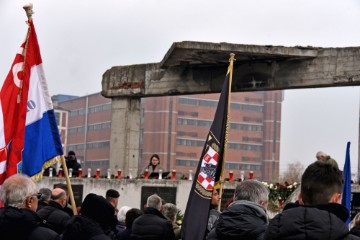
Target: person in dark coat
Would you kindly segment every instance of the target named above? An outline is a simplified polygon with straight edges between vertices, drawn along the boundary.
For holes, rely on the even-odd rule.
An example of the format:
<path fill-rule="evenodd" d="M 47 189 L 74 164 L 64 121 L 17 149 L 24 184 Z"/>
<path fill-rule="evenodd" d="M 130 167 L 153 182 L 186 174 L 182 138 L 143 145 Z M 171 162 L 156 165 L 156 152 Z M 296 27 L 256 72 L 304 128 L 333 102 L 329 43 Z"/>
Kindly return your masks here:
<path fill-rule="evenodd" d="M 269 190 L 260 182 L 255 180 L 247 180 L 242 182 L 236 187 L 234 195 L 234 201 L 220 215 L 215 228 L 211 230 L 208 236 L 208 240 L 226 239 L 230 240 L 241 239 L 262 240 L 268 223 L 267 210 Z"/>
<path fill-rule="evenodd" d="M 163 216 L 160 211 L 162 206 L 161 199 L 158 195 L 155 194 L 148 197 L 147 202 L 147 206 L 144 210 L 144 214 L 137 218 L 134 222 L 132 228 L 131 239 L 136 240 L 175 240 L 172 223 Z"/>
<path fill-rule="evenodd" d="M 116 240 L 115 233 L 111 230 L 115 228 L 116 222 L 114 216 L 115 209 L 104 197 L 91 193 L 85 197 L 85 198 L 81 206 L 81 215 L 75 216 L 70 220 L 65 228 L 63 235 L 63 240 L 74 240 L 72 239 L 81 240 Z"/>
<path fill-rule="evenodd" d="M 60 188 L 64 190 L 66 193 L 67 199 L 67 203 L 66 207 L 63 208 L 63 211 L 67 213 L 69 216 L 73 216 L 74 214 L 72 207 L 72 206 L 69 202 L 70 197 L 69 190 L 66 184 L 64 183 L 57 183 L 55 184 L 54 185 L 54 189 L 56 188 Z"/>
<path fill-rule="evenodd" d="M 48 188 L 41 188 L 40 190 L 39 188 L 39 193 L 41 193 L 41 196 L 38 202 L 38 206 L 37 211 L 38 211 L 44 207 L 47 206 L 50 200 L 51 196 L 51 190 Z"/>
<path fill-rule="evenodd" d="M 140 209 L 132 208 L 126 212 L 125 222 L 125 226 L 127 227 L 118 230 L 116 234 L 117 239 L 120 240 L 130 240 L 131 233 L 132 227 L 134 220 L 143 214 L 143 213 Z"/>
<path fill-rule="evenodd" d="M 35 183 L 28 177 L 24 175 L 15 174 L 5 180 L 1 188 L 0 193 L 1 199 L 4 203 L 6 207 L 0 208 L 0 240 L 51 240 L 59 238 L 58 234 L 52 230 L 44 227 L 42 221 L 36 212 L 38 205 L 38 199 L 41 194 L 38 194 Z"/>
<path fill-rule="evenodd" d="M 70 167 L 73 170 L 72 175 L 75 177 L 77 177 L 79 172 L 79 170 L 81 167 L 81 166 L 78 162 L 74 151 L 69 151 L 67 156 L 66 159 L 66 165 L 69 172 Z"/>
<path fill-rule="evenodd" d="M 207 225 L 206 236 L 215 226 L 216 228 L 216 223 L 220 215 L 220 213 L 217 209 L 220 201 L 220 197 L 217 189 L 214 189 L 212 195 L 211 204 L 211 208 L 209 212 L 208 224 Z"/>
<path fill-rule="evenodd" d="M 179 240 L 181 237 L 180 226 L 176 224 L 176 219 L 178 212 L 177 206 L 171 203 L 167 203 L 163 205 L 163 207 L 162 212 L 164 216 L 172 222 L 173 229 L 175 237 L 175 240 Z"/>
<path fill-rule="evenodd" d="M 332 165 L 322 161 L 316 161 L 307 167 L 302 177 L 298 204 L 294 203 L 287 204 L 282 212 L 274 217 L 270 222 L 265 235 L 264 239 L 270 240 L 315 239 L 328 239 L 332 240 L 359 239 L 359 238 L 349 233 L 348 227 L 345 223 L 349 217 L 349 213 L 345 207 L 340 204 L 342 196 L 342 182 L 343 178 L 340 170 Z"/>
<path fill-rule="evenodd" d="M 66 207 L 67 203 L 67 198 L 66 193 L 63 189 L 57 188 L 56 188 L 52 190 L 51 199 L 49 202 L 48 206 L 46 206 L 37 212 L 41 219 L 45 220 L 46 222 L 46 226 L 60 234 L 63 232 L 67 223 L 70 219 L 71 217 L 67 213 L 63 211 L 63 208 Z"/>

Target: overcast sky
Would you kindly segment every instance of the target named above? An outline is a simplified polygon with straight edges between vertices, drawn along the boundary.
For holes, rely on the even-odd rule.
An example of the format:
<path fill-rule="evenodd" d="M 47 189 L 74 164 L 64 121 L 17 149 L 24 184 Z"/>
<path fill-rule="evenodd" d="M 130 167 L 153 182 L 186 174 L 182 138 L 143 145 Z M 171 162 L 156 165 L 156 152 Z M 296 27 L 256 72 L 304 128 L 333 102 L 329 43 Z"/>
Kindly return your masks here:
<path fill-rule="evenodd" d="M 246 0 L 221 0 L 141 0 L 68 0 L 56 1 L 33 0 L 35 13 L 33 17 L 42 54 L 46 74 L 51 95 L 57 94 L 84 95 L 101 91 L 102 74 L 112 66 L 156 62 L 161 60 L 173 42 L 186 41 L 226 42 L 244 44 L 295 46 L 338 47 L 360 46 L 360 0 Z M 339 166 L 343 167 L 347 140 L 351 142 L 351 162 L 353 172 L 357 172 L 359 109 L 359 87 L 334 88 L 286 91 L 282 111 L 281 148 L 281 171 L 285 170 L 288 162 L 300 161 L 306 166 L 313 161 L 318 150 L 323 150 L 338 160 Z M 16 0 L 0 0 L 0 83 L 5 79 L 15 55 L 26 34 L 26 16 L 22 7 L 25 2 Z"/>

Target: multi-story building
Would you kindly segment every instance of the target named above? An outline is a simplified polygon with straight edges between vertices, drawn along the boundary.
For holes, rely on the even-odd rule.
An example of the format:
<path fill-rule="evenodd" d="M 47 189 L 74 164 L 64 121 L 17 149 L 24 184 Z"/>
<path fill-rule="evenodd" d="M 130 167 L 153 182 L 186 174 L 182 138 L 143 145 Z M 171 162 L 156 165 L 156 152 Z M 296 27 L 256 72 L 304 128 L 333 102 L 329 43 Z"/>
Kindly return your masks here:
<path fill-rule="evenodd" d="M 65 149 L 66 148 L 67 140 L 68 117 L 68 115 L 69 111 L 59 106 L 59 103 L 65 101 L 78 98 L 77 96 L 63 95 L 53 95 L 52 98 L 55 114 L 56 119 L 62 143 L 63 149 Z"/>
<path fill-rule="evenodd" d="M 218 104 L 219 94 L 210 94 L 206 95 L 195 95 L 142 98 L 141 146 L 139 164 L 140 171 L 147 164 L 151 155 L 157 153 L 160 157 L 162 168 L 169 170 L 176 169 L 179 174 L 187 175 L 189 170 L 195 170 L 197 165 Z M 282 91 L 267 92 L 233 93 L 231 101 L 229 132 L 225 166 L 226 176 L 230 170 L 234 171 L 234 177 L 240 177 L 240 171 L 244 171 L 245 177 L 252 170 L 255 177 L 265 180 L 277 179 L 279 168 L 280 132 Z M 63 112 L 68 114 L 67 135 L 62 130 L 63 143 L 66 143 L 65 151 L 74 150 L 83 168 L 101 169 L 104 174 L 109 166 L 111 123 L 111 99 L 102 97 L 100 93 L 58 102 L 58 106 Z M 66 117 L 62 117 L 60 121 L 65 121 Z M 122 166 L 121 162 L 117 165 Z"/>
<path fill-rule="evenodd" d="M 58 103 L 58 106 L 68 111 L 68 127 L 67 131 L 65 153 L 71 150 L 75 151 L 77 157 L 81 164 L 83 169 L 92 168 L 94 172 L 98 167 L 104 175 L 109 165 L 111 121 L 111 99 L 105 98 L 99 93 L 93 94 L 64 101 Z"/>
<path fill-rule="evenodd" d="M 142 147 L 139 164 L 139 169 L 143 169 L 152 154 L 157 153 L 160 157 L 162 167 L 166 170 L 176 169 L 178 173 L 187 175 L 188 171 L 196 169 L 204 146 L 205 140 L 213 120 L 220 94 L 173 96 L 167 97 L 145 98 L 142 103 L 142 116 L 141 143 Z M 234 177 L 240 177 L 240 172 L 244 171 L 245 178 L 252 170 L 254 177 L 266 180 L 278 179 L 279 169 L 280 135 L 282 91 L 266 91 L 268 92 L 232 93 L 229 130 L 225 168 L 225 178 L 231 169 L 234 173 Z"/>

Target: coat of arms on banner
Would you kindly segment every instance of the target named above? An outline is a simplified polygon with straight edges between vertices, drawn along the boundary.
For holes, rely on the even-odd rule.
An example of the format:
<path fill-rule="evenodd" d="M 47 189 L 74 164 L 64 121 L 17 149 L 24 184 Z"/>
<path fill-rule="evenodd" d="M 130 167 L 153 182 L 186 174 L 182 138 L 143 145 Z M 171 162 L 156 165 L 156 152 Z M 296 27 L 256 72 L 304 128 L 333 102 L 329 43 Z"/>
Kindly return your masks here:
<path fill-rule="evenodd" d="M 215 182 L 215 176 L 219 158 L 219 155 L 213 148 L 209 146 L 207 151 L 202 160 L 201 166 L 197 181 L 200 185 L 204 187 L 205 190 L 209 191 L 213 191 Z"/>

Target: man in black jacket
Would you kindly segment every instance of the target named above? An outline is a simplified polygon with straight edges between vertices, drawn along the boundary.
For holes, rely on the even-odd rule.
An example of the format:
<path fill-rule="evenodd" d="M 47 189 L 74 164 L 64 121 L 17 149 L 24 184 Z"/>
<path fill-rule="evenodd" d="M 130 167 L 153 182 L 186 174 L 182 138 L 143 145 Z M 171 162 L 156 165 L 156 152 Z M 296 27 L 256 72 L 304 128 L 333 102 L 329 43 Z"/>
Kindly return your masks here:
<path fill-rule="evenodd" d="M 212 229 L 208 236 L 208 240 L 226 239 L 230 240 L 235 239 L 241 239 L 262 240 L 268 223 L 268 219 L 266 211 L 268 203 L 268 197 L 269 191 L 261 182 L 253 180 L 248 180 L 242 182 L 235 188 L 234 201 L 221 213 L 216 225 L 216 228 Z"/>
<path fill-rule="evenodd" d="M 334 240 L 353 239 L 360 239 L 350 234 L 348 228 L 345 223 L 349 216 L 349 211 L 340 204 L 342 196 L 342 182 L 343 178 L 340 170 L 328 163 L 321 161 L 316 161 L 307 167 L 302 177 L 301 184 L 301 190 L 299 196 L 299 204 L 290 204 L 286 205 L 284 211 L 276 216 L 271 220 L 264 239 L 284 240 L 299 239 L 330 239 Z"/>
<path fill-rule="evenodd" d="M 5 180 L 1 188 L 0 193 L 1 199 L 4 203 L 5 207 L 0 209 L 0 236 L 1 240 L 52 240 L 58 238 L 58 234 L 50 229 L 47 228 L 42 225 L 42 221 L 39 216 L 35 212 L 38 206 L 38 199 L 40 196 L 37 191 L 35 183 L 28 177 L 24 175 L 15 174 Z"/>
<path fill-rule="evenodd" d="M 144 211 L 144 214 L 140 216 L 133 222 L 132 229 L 131 239 L 138 240 L 175 240 L 174 231 L 173 233 L 172 223 L 164 217 L 161 213 L 162 204 L 161 199 L 158 195 L 155 194 L 148 197 L 147 202 L 147 206 Z"/>
<path fill-rule="evenodd" d="M 70 219 L 70 215 L 63 210 L 65 206 L 66 208 L 67 202 L 67 197 L 66 193 L 63 189 L 57 188 L 56 188 L 52 190 L 51 199 L 49 202 L 48 206 L 46 206 L 37 212 L 38 214 L 42 219 L 46 221 L 46 226 L 60 234 L 63 232 L 67 223 Z"/>

